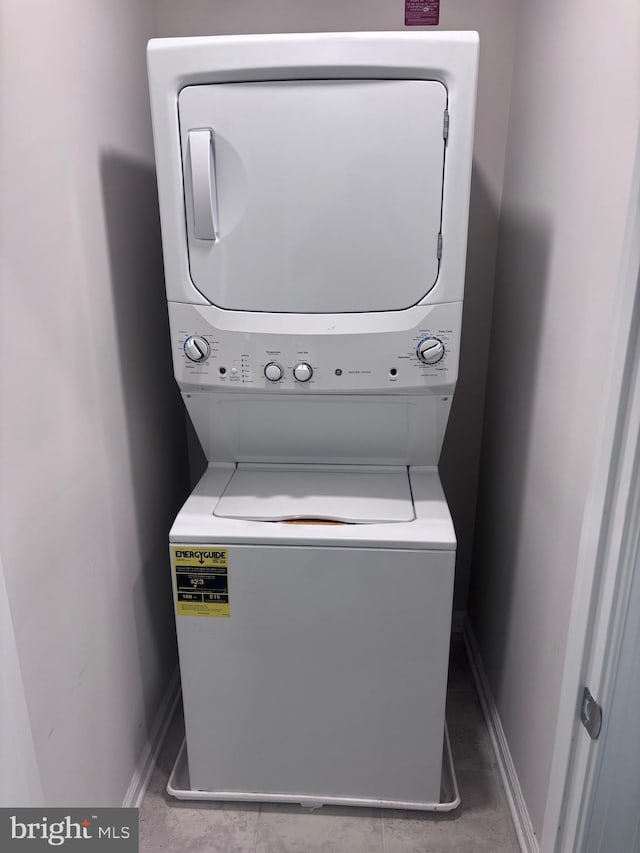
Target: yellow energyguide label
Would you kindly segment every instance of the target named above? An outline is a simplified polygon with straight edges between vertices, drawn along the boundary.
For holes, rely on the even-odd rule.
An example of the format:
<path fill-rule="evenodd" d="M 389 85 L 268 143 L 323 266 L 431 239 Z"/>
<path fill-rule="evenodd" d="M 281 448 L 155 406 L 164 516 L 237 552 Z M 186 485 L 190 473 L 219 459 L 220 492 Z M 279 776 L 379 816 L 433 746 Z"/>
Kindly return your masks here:
<path fill-rule="evenodd" d="M 228 581 L 228 549 L 210 545 L 172 545 L 171 550 L 172 568 L 175 579 L 176 611 L 177 615 L 213 617 L 230 617 L 230 611 Z"/>

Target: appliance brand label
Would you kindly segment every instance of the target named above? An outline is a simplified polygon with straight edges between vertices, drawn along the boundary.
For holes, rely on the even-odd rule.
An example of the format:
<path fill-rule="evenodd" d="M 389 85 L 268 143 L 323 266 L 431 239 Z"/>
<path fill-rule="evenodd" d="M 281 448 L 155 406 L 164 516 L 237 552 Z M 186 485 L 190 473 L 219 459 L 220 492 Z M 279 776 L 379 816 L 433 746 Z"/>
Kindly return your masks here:
<path fill-rule="evenodd" d="M 439 14 L 440 0 L 405 0 L 405 26 L 436 26 L 439 22 Z"/>
<path fill-rule="evenodd" d="M 214 617 L 230 617 L 228 581 L 228 550 L 210 545 L 180 545 L 172 547 L 172 565 L 175 576 L 176 611 L 178 615 Z"/>

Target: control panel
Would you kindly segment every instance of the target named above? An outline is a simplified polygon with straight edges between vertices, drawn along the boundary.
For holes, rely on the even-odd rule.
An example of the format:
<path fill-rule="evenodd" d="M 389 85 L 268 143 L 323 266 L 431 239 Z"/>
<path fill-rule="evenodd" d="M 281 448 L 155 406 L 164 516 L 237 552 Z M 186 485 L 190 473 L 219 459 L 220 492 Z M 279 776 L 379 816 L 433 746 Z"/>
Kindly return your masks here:
<path fill-rule="evenodd" d="M 213 325 L 218 309 L 210 309 L 179 303 L 169 303 L 175 374 L 183 390 L 213 388 L 232 390 L 257 390 L 300 393 L 378 392 L 383 391 L 449 393 L 456 381 L 459 353 L 461 303 L 449 303 L 426 306 L 420 313 L 418 325 L 408 328 L 376 330 L 373 324 L 371 329 L 337 330 L 330 329 L 305 334 L 246 331 L 217 328 Z"/>

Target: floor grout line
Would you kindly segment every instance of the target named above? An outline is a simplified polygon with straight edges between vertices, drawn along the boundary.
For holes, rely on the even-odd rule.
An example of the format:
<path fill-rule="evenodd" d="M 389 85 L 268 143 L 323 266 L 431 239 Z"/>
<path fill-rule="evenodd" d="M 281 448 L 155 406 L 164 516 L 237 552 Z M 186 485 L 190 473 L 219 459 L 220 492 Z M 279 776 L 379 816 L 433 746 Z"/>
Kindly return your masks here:
<path fill-rule="evenodd" d="M 260 824 L 260 819 L 262 815 L 263 811 L 263 803 L 259 803 L 258 813 L 257 814 L 252 847 L 251 849 L 252 853 L 256 853 L 257 849 L 257 844 L 259 832 Z"/>

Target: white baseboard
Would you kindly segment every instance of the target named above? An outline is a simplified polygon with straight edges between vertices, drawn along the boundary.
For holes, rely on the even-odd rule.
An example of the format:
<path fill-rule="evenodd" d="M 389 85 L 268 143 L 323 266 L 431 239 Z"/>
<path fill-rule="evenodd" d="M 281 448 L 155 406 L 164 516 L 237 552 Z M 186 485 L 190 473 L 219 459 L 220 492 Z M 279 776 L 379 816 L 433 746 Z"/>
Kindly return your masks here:
<path fill-rule="evenodd" d="M 159 752 L 172 719 L 181 694 L 179 668 L 176 666 L 162 700 L 150 731 L 147 742 L 144 747 L 123 801 L 123 807 L 140 807 L 145 794 L 158 757 Z"/>
<path fill-rule="evenodd" d="M 500 718 L 487 678 L 474 634 L 470 622 L 466 621 L 464 631 L 465 645 L 479 696 L 480 701 L 503 784 L 509 807 L 522 853 L 539 853 L 539 844 L 535 834 Z"/>

